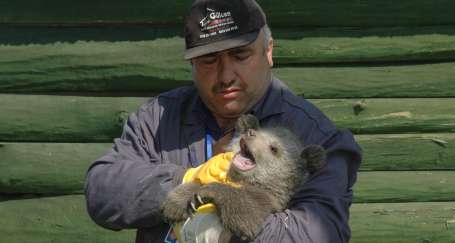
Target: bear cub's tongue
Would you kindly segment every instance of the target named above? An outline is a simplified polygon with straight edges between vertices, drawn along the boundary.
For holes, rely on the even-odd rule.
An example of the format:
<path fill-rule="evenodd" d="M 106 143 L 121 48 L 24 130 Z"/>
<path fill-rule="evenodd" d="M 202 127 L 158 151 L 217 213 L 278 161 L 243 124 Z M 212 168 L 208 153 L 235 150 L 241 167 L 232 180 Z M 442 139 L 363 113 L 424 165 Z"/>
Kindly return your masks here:
<path fill-rule="evenodd" d="M 234 157 L 232 162 L 239 170 L 246 171 L 251 169 L 255 167 L 256 164 L 248 158 L 243 156 L 241 153 L 237 153 Z"/>

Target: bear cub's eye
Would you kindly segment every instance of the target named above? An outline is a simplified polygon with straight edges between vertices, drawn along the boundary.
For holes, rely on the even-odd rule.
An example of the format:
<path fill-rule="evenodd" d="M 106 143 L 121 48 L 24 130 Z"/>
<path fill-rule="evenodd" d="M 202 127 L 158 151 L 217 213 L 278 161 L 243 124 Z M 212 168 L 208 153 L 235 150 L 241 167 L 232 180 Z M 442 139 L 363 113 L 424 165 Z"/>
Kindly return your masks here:
<path fill-rule="evenodd" d="M 270 150 L 273 154 L 277 154 L 278 152 L 278 147 L 274 145 L 270 145 Z"/>

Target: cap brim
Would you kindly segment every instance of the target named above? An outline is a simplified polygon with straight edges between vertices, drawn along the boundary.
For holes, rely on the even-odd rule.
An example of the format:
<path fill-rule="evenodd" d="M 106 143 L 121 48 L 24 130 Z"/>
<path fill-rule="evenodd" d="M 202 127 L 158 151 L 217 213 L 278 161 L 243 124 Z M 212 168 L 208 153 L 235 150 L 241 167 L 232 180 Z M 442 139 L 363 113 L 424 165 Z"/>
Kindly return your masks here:
<path fill-rule="evenodd" d="M 222 40 L 208 44 L 195 47 L 186 50 L 184 54 L 184 59 L 188 60 L 196 57 L 201 56 L 208 54 L 238 47 L 247 45 L 255 41 L 260 31 L 256 31 L 254 32 L 248 33 L 237 37 L 231 38 L 224 40 Z"/>

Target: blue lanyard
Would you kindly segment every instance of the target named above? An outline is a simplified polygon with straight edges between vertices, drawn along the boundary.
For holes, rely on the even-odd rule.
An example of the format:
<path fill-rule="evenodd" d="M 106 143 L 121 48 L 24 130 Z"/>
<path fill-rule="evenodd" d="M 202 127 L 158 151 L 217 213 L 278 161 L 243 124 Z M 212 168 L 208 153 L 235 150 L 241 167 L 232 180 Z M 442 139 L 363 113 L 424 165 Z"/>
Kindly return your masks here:
<path fill-rule="evenodd" d="M 213 156 L 212 147 L 212 139 L 213 139 L 208 129 L 206 129 L 206 158 L 207 160 Z"/>

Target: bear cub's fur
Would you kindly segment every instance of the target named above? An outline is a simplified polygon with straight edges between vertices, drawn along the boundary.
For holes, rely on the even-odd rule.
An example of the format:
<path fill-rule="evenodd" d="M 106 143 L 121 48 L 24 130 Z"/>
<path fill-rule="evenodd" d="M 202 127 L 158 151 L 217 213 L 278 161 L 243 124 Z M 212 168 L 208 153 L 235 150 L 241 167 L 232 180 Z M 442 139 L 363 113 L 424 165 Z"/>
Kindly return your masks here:
<path fill-rule="evenodd" d="M 197 206 L 210 202 L 216 205 L 218 215 L 224 227 L 239 238 L 253 240 L 261 228 L 267 216 L 273 213 L 282 211 L 286 209 L 291 198 L 301 185 L 313 174 L 325 165 L 325 153 L 322 147 L 318 145 L 310 145 L 306 146 L 289 130 L 283 127 L 265 128 L 260 128 L 258 120 L 253 115 L 242 115 L 236 123 L 236 132 L 240 134 L 234 141 L 232 148 L 234 154 L 227 177 L 242 187 L 234 187 L 219 183 L 211 183 L 207 185 L 201 185 L 194 183 L 186 183 L 178 186 L 171 191 L 162 205 L 162 210 L 165 220 L 170 223 L 182 221 L 191 216 Z"/>

